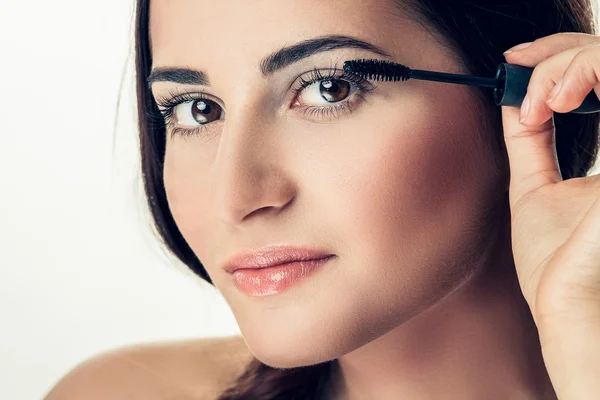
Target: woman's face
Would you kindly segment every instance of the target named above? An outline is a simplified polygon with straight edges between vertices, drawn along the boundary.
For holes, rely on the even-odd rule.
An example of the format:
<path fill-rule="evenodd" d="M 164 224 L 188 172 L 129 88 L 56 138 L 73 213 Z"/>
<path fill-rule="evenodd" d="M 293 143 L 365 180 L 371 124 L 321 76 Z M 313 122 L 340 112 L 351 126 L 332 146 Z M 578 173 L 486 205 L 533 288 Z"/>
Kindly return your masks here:
<path fill-rule="evenodd" d="M 503 189 L 488 149 L 492 133 L 483 131 L 482 114 L 470 87 L 414 80 L 393 83 L 334 81 L 313 83 L 302 89 L 300 82 L 331 75 L 331 67 L 342 68 L 344 60 L 370 58 L 395 61 L 416 69 L 466 73 L 451 50 L 433 37 L 422 25 L 409 19 L 390 1 L 299 0 L 282 2 L 277 0 L 199 2 L 195 0 L 152 0 L 150 26 L 154 68 L 188 68 L 204 71 L 209 84 L 202 85 L 157 81 L 151 85 L 156 100 L 168 98 L 171 92 L 203 93 L 208 100 L 193 111 L 190 103 L 178 105 L 172 117 L 177 129 L 168 128 L 164 172 L 164 181 L 170 209 L 182 234 L 230 306 L 251 352 L 264 363 L 281 368 L 319 363 L 346 354 L 402 324 L 436 302 L 465 281 L 479 265 L 472 259 L 483 251 L 489 226 L 485 226 L 484 215 Z M 231 256 L 273 244 L 287 244 L 322 249 L 337 256 L 303 281 L 274 296 L 252 297 L 238 291 L 224 265 Z M 321 48 L 311 54 L 296 52 L 297 59 L 265 70 L 263 59 L 286 47 L 328 35 L 352 37 L 382 49 L 380 55 L 364 46 L 348 47 L 348 40 Z M 180 128 L 197 131 L 186 137 Z"/>

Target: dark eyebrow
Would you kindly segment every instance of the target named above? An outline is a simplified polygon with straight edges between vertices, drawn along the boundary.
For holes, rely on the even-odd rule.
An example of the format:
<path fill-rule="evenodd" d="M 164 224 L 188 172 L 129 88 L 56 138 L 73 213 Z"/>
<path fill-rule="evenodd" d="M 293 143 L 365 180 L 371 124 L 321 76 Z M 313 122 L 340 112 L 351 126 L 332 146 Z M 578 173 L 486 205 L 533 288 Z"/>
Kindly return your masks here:
<path fill-rule="evenodd" d="M 336 35 L 330 35 L 303 41 L 291 46 L 282 48 L 263 59 L 260 64 L 260 70 L 265 77 L 289 65 L 320 52 L 333 50 L 343 48 L 355 48 L 367 50 L 386 57 L 391 57 L 387 52 L 374 45 L 352 37 Z"/>
<path fill-rule="evenodd" d="M 183 84 L 209 86 L 209 81 L 207 75 L 202 71 L 186 68 L 177 68 L 159 67 L 153 69 L 147 79 L 149 89 L 154 82 L 165 82 L 165 81 Z"/>
<path fill-rule="evenodd" d="M 291 46 L 285 47 L 265 57 L 260 63 L 260 68 L 261 72 L 265 77 L 294 63 L 320 52 L 329 51 L 344 48 L 355 48 L 367 50 L 386 57 L 392 56 L 377 46 L 369 43 L 349 36 L 335 35 L 329 35 L 310 39 L 300 42 Z M 179 68 L 159 67 L 154 68 L 147 79 L 149 88 L 151 87 L 154 82 L 166 81 L 183 84 L 209 86 L 210 84 L 206 73 L 199 70 L 187 68 Z"/>

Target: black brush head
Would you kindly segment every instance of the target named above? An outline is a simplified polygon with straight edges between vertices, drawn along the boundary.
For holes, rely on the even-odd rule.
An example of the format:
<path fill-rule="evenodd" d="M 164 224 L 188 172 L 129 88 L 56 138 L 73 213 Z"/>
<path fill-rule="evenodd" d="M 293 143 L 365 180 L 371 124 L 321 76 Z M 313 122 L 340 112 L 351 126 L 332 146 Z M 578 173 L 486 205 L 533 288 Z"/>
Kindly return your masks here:
<path fill-rule="evenodd" d="M 410 79 L 411 75 L 411 69 L 401 64 L 383 60 L 371 60 L 363 59 L 361 60 L 357 60 L 345 61 L 343 68 L 344 72 L 360 76 L 367 79 L 379 81 L 404 81 Z"/>

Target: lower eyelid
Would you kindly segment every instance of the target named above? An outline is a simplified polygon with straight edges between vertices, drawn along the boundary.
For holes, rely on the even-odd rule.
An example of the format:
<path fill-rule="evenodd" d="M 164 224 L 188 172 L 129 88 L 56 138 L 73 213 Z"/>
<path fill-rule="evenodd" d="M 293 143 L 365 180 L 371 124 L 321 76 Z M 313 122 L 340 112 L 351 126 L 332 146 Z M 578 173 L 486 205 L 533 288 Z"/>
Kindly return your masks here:
<path fill-rule="evenodd" d="M 205 124 L 200 124 L 192 128 L 185 128 L 180 126 L 174 125 L 168 125 L 167 130 L 167 134 L 172 138 L 180 137 L 183 138 L 193 137 L 194 138 L 200 138 L 205 141 L 207 141 L 218 135 L 219 131 L 219 126 L 222 125 L 225 120 L 221 119 Z"/>
<path fill-rule="evenodd" d="M 308 117 L 308 119 L 314 122 L 329 121 L 340 118 L 339 113 L 344 113 L 345 117 L 353 113 L 356 108 L 364 101 L 364 93 L 359 89 L 351 96 L 353 97 L 338 103 L 334 103 L 334 105 L 326 106 L 319 106 L 301 105 L 294 108 L 304 117 Z M 319 117 L 318 119 L 314 118 L 314 114 L 322 114 L 324 113 L 330 113 L 325 118 Z"/>

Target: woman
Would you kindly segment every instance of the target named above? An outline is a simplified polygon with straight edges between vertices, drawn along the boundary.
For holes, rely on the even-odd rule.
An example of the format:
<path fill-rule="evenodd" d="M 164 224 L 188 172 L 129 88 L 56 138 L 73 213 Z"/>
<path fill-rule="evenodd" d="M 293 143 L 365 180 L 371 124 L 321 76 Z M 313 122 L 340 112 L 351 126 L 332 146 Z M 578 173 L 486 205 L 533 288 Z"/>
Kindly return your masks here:
<path fill-rule="evenodd" d="M 282 3 L 274 0 L 201 2 L 195 1 L 139 0 L 137 8 L 136 61 L 142 166 L 147 198 L 159 236 L 177 257 L 222 293 L 237 319 L 244 341 L 201 342 L 122 350 L 76 369 L 55 388 L 49 399 L 68 399 L 104 391 L 107 398 L 317 399 L 594 399 L 600 396 L 600 300 L 600 182 L 597 176 L 585 178 L 598 152 L 598 114 L 563 114 L 578 107 L 589 90 L 600 92 L 600 40 L 595 34 L 589 0 L 531 2 L 415 1 L 369 0 L 357 2 L 308 0 Z M 522 108 L 495 107 L 487 89 L 413 80 L 397 83 L 355 82 L 339 71 L 345 59 L 384 58 L 418 69 L 492 76 L 500 62 L 536 67 Z M 265 256 L 264 250 L 281 250 L 280 244 L 310 249 L 314 260 L 307 276 L 292 282 L 289 269 L 259 283 L 251 271 L 231 273 L 237 266 L 264 266 L 289 250 Z M 117 354 L 155 373 L 138 385 L 132 368 L 102 381 L 118 362 Z M 158 378 L 183 376 L 171 389 L 159 388 Z M 253 253 L 255 257 L 234 263 L 239 253 Z M 211 387 L 218 375 L 224 379 Z"/>

